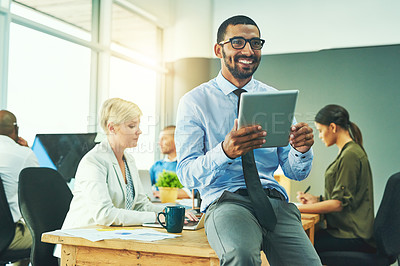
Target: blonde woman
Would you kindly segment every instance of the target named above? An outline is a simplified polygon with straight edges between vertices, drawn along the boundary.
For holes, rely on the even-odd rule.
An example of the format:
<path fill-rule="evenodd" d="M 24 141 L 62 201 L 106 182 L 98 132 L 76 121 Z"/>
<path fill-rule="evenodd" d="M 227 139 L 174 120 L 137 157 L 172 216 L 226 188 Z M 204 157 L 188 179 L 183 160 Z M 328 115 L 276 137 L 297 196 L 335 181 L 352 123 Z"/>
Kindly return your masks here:
<path fill-rule="evenodd" d="M 95 225 L 103 225 L 107 226 L 114 225 L 124 226 L 137 225 L 147 222 L 155 222 L 157 213 L 163 210 L 163 206 L 152 204 L 146 196 L 139 178 L 134 158 L 125 150 L 137 146 L 139 137 L 142 132 L 139 127 L 142 112 L 136 104 L 119 98 L 113 98 L 108 100 L 103 104 L 101 112 L 101 126 L 107 135 L 107 139 L 97 145 L 82 158 L 77 170 L 72 202 L 70 208 L 63 225 L 63 229 Z M 193 220 L 198 220 L 188 211 L 186 216 Z"/>

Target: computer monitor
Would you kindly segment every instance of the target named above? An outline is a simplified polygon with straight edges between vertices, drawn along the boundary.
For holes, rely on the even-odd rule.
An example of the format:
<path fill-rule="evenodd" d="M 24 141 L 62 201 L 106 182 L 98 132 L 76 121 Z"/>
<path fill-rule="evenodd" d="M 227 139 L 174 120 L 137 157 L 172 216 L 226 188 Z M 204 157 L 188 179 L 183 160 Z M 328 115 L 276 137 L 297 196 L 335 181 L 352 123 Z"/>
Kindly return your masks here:
<path fill-rule="evenodd" d="M 76 134 L 37 134 L 34 141 L 32 148 L 33 151 L 37 157 L 41 167 L 48 167 L 57 170 L 68 183 L 73 177 L 74 179 L 79 162 L 84 155 L 96 145 L 95 140 L 97 133 L 80 133 Z"/>

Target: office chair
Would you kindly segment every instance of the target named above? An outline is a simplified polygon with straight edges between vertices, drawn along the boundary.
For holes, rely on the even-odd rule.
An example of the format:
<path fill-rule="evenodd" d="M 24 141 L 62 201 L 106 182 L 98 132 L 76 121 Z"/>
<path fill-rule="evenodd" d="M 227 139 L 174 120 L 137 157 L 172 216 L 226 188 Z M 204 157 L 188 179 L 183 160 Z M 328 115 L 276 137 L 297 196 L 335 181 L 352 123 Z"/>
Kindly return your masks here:
<path fill-rule="evenodd" d="M 370 253 L 343 251 L 337 251 L 321 252 L 319 255 L 323 264 L 330 266 L 389 266 L 397 260 L 399 265 L 400 265 L 400 191 L 400 172 L 390 176 L 387 182 L 382 200 L 375 219 L 374 226 L 374 235 L 377 246 L 377 253 Z"/>
<path fill-rule="evenodd" d="M 55 230 L 60 229 L 68 212 L 70 203 L 72 199 L 72 194 L 64 179 L 57 171 L 49 168 L 33 167 L 22 169 L 19 179 L 19 204 L 22 215 L 33 237 L 33 242 L 31 256 L 31 262 L 33 266 L 39 265 L 51 265 L 58 266 L 58 259 L 53 256 L 54 244 L 45 243 L 41 242 L 41 237 L 42 233 Z"/>
<path fill-rule="evenodd" d="M 30 255 L 30 249 L 16 250 L 6 250 L 11 243 L 14 237 L 15 233 L 15 224 L 9 207 L 4 188 L 3 183 L 1 177 L 0 179 L 0 239 L 0 266 L 3 266 L 9 263 L 15 262 L 19 260 L 25 259 L 29 259 Z"/>

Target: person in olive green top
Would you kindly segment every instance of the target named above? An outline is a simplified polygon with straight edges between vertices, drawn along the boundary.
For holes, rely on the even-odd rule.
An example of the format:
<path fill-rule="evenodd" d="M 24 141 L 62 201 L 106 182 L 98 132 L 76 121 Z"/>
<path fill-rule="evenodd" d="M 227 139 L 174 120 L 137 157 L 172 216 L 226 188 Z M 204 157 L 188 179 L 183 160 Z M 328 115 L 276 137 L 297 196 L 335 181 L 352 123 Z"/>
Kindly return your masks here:
<path fill-rule="evenodd" d="M 315 196 L 308 193 L 298 192 L 297 199 L 304 204 L 297 206 L 302 213 L 318 213 L 325 214 L 327 228 L 319 231 L 315 234 L 315 247 L 317 252 L 328 251 L 359 251 L 372 253 L 376 251 L 373 236 L 374 210 L 372 175 L 367 155 L 362 145 L 362 137 L 360 129 L 354 123 L 349 121 L 349 115 L 345 108 L 338 105 L 327 105 L 318 112 L 315 118 L 315 124 L 319 133 L 319 137 L 328 147 L 336 144 L 339 150 L 337 158 L 328 167 L 325 173 L 325 196 Z"/>

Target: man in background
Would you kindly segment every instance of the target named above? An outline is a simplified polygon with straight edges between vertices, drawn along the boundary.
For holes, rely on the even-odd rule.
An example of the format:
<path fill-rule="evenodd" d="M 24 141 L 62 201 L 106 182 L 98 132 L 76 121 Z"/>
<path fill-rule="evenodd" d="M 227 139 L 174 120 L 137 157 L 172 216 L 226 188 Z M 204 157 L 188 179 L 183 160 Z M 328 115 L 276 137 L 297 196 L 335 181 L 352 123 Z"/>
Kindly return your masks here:
<path fill-rule="evenodd" d="M 19 175 L 22 169 L 29 167 L 39 167 L 38 161 L 33 151 L 29 148 L 26 140 L 18 136 L 18 127 L 16 118 L 14 114 L 6 110 L 0 110 L 0 174 L 4 187 L 6 196 L 15 225 L 15 236 L 8 248 L 8 250 L 17 250 L 30 248 L 32 244 L 32 238 L 30 233 L 22 218 L 19 208 L 18 199 L 18 193 Z M 29 259 L 14 263 L 14 265 L 29 265 Z"/>
<path fill-rule="evenodd" d="M 169 125 L 164 128 L 160 133 L 159 140 L 159 144 L 161 152 L 164 156 L 164 158 L 158 161 L 156 161 L 150 169 L 150 173 L 151 183 L 154 187 L 160 174 L 164 171 L 176 172 L 177 161 L 176 156 L 176 150 L 174 137 L 175 131 L 175 125 Z M 185 190 L 181 189 L 178 192 L 178 198 L 189 198 L 188 194 Z M 159 198 L 159 192 L 157 187 L 153 192 L 154 196 Z"/>

